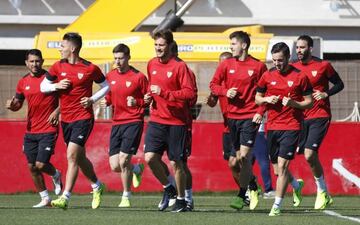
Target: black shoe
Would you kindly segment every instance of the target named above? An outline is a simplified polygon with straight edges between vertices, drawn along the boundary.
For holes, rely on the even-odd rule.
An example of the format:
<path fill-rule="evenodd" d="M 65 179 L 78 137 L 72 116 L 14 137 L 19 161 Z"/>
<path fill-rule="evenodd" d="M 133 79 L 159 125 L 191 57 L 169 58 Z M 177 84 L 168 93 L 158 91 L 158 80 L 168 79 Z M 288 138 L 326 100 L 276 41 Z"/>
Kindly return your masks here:
<path fill-rule="evenodd" d="M 176 194 L 177 196 L 176 190 L 174 186 L 170 185 L 170 186 L 164 189 L 163 197 L 161 201 L 158 206 L 158 207 L 160 211 L 164 211 L 168 206 L 169 208 L 169 203 L 171 199 L 176 199 Z"/>
<path fill-rule="evenodd" d="M 185 200 L 182 200 L 176 199 L 175 205 L 173 207 L 171 211 L 172 212 L 186 212 L 187 210 L 187 205 Z"/>
<path fill-rule="evenodd" d="M 193 211 L 194 207 L 194 200 L 190 200 L 192 201 L 186 201 L 186 205 L 187 211 Z"/>

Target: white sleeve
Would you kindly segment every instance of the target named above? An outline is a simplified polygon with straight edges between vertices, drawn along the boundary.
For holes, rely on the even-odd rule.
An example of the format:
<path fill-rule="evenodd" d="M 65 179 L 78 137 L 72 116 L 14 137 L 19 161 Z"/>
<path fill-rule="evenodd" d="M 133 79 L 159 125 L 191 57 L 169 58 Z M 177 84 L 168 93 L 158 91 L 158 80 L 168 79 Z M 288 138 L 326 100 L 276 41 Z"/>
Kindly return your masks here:
<path fill-rule="evenodd" d="M 106 95 L 109 90 L 109 86 L 106 80 L 101 83 L 98 84 L 101 86 L 101 89 L 99 90 L 90 97 L 93 101 L 94 102 L 98 101 L 100 99 Z"/>
<path fill-rule="evenodd" d="M 40 86 L 40 91 L 43 93 L 47 93 L 56 91 L 55 84 L 53 83 L 45 77 L 41 83 Z"/>

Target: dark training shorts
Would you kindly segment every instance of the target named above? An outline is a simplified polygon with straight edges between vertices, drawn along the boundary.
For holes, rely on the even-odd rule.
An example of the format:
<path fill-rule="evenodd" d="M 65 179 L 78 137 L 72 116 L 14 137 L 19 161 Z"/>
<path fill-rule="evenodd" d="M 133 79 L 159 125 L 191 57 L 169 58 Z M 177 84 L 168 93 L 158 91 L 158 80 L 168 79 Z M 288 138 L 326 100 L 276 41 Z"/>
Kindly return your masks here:
<path fill-rule="evenodd" d="M 254 145 L 258 129 L 258 125 L 252 122 L 252 119 L 237 120 L 233 119 L 228 119 L 228 125 L 230 132 L 233 145 L 236 151 L 238 151 L 239 150 L 241 145 L 246 146 L 251 148 Z"/>
<path fill-rule="evenodd" d="M 186 161 L 186 146 L 187 132 L 188 128 L 184 125 L 167 125 L 153 122 L 149 122 L 146 133 L 145 142 L 145 147 L 144 152 L 153 152 L 162 155 L 164 151 L 167 151 L 167 154 L 170 161 L 177 161 L 181 160 Z"/>
<path fill-rule="evenodd" d="M 24 154 L 26 155 L 28 163 L 33 164 L 36 162 L 48 163 L 50 160 L 52 154 L 54 154 L 54 150 L 57 138 L 57 133 L 48 133 L 34 134 L 26 133 L 24 137 L 24 142 L 23 146 L 24 150 Z"/>
<path fill-rule="evenodd" d="M 315 119 L 304 120 L 302 125 L 302 129 L 300 133 L 299 148 L 298 153 L 301 154 L 304 152 L 305 148 L 310 149 L 314 151 L 318 151 L 319 148 L 328 130 L 328 129 L 330 122 L 330 118 L 313 118 Z"/>
<path fill-rule="evenodd" d="M 118 152 L 122 152 L 128 154 L 135 155 L 137 152 L 140 143 L 143 130 L 143 122 L 132 122 L 134 123 L 129 123 L 125 124 L 117 125 L 112 126 L 112 128 L 110 138 L 110 143 L 109 156 L 115 155 L 120 153 Z"/>
<path fill-rule="evenodd" d="M 273 164 L 278 162 L 277 161 L 278 157 L 280 157 L 288 160 L 292 160 L 296 151 L 296 149 L 298 145 L 298 140 L 300 131 L 296 130 L 269 130 L 267 135 L 268 147 L 269 151 L 270 159 Z"/>
<path fill-rule="evenodd" d="M 62 126 L 64 140 L 67 145 L 71 142 L 75 143 L 83 147 L 84 147 L 87 140 L 93 128 L 94 123 L 94 119 L 85 119 L 87 120 L 82 120 L 71 122 L 72 123 L 61 122 L 61 126 Z"/>

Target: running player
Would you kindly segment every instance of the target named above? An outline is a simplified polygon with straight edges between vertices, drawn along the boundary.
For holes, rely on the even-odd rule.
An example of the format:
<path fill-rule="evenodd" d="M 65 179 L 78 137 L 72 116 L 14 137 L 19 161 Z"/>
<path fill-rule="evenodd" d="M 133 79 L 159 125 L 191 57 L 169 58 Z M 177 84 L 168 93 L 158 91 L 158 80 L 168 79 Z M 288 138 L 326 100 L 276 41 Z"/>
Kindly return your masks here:
<path fill-rule="evenodd" d="M 302 116 L 302 109 L 311 108 L 312 104 L 312 98 L 311 96 L 312 88 L 308 79 L 305 74 L 301 72 L 289 64 L 290 52 L 288 47 L 285 43 L 281 42 L 274 45 L 271 50 L 274 67 L 265 73 L 263 75 L 259 81 L 255 100 L 257 104 L 261 105 L 265 104 L 268 112 L 268 118 L 267 123 L 268 133 L 267 137 L 271 162 L 274 164 L 275 172 L 278 176 L 277 180 L 275 201 L 268 216 L 276 216 L 280 215 L 280 209 L 286 190 L 289 180 L 294 188 L 294 206 L 298 206 L 301 201 L 301 190 L 303 186 L 303 180 L 299 182 L 293 178 L 289 170 L 289 165 L 294 156 L 296 149 L 301 126 Z"/>
<path fill-rule="evenodd" d="M 236 160 L 239 165 L 239 173 L 240 189 L 238 205 L 236 208 L 240 209 L 244 206 L 244 202 L 247 189 L 249 184 L 250 194 L 250 210 L 255 209 L 258 203 L 258 188 L 255 182 L 253 185 L 250 181 L 253 176 L 252 171 L 252 166 L 250 161 L 251 157 L 251 149 L 254 145 L 258 127 L 262 120 L 262 107 L 258 107 L 255 102 L 256 85 L 261 76 L 267 69 L 265 64 L 249 55 L 248 52 L 250 45 L 250 37 L 246 32 L 240 31 L 236 31 L 229 35 L 230 41 L 230 46 L 233 57 L 225 60 L 218 66 L 210 85 L 211 92 L 217 96 L 226 96 L 228 101 L 227 110 L 227 119 L 231 137 L 232 143 L 236 151 Z"/>
<path fill-rule="evenodd" d="M 141 175 L 144 169 L 144 164 L 131 164 L 132 156 L 136 154 L 140 143 L 143 130 L 144 109 L 146 105 L 144 101 L 144 97 L 148 88 L 148 81 L 144 74 L 140 72 L 133 67 L 129 65 L 130 55 L 130 50 L 128 46 L 124 44 L 119 44 L 113 48 L 114 59 L 116 68 L 109 72 L 105 77 L 110 85 L 110 89 L 105 98 L 105 104 L 113 106 L 113 121 L 110 139 L 109 161 L 112 171 L 120 174 L 123 186 L 123 192 L 121 201 L 118 207 L 131 207 L 130 196 L 131 198 L 131 180 L 133 180 L 133 185 L 135 188 L 139 186 L 141 181 Z"/>
<path fill-rule="evenodd" d="M 27 158 L 29 169 L 37 191 L 39 192 L 41 199 L 40 203 L 33 206 L 35 208 L 50 206 L 51 199 L 47 190 L 44 180 L 43 173 L 47 174 L 52 177 L 55 189 L 54 190 L 56 195 L 60 194 L 62 189 L 61 176 L 60 172 L 49 162 L 52 155 L 53 155 L 58 133 L 58 119 L 59 115 L 58 108 L 58 95 L 54 93 L 48 94 L 41 93 L 40 88 L 40 84 L 48 72 L 42 69 L 43 60 L 41 51 L 37 49 L 32 49 L 26 52 L 25 64 L 29 71 L 23 78 L 19 80 L 16 89 L 16 94 L 12 99 L 7 101 L 6 108 L 12 111 L 18 111 L 22 106 L 25 99 L 28 103 L 26 132 L 24 138 L 23 151 Z"/>
<path fill-rule="evenodd" d="M 105 187 L 98 179 L 96 175 L 92 164 L 86 156 L 85 144 L 92 130 L 94 123 L 94 115 L 92 105 L 106 94 L 109 88 L 104 76 L 99 67 L 80 57 L 79 53 L 82 46 L 82 37 L 76 33 L 66 33 L 63 37 L 60 48 L 61 60 L 56 62 L 50 69 L 46 77 L 41 84 L 41 92 L 58 92 L 60 96 L 60 103 L 61 123 L 63 132 L 64 140 L 67 146 L 67 158 L 68 164 L 65 188 L 62 195 L 57 199 L 51 202 L 52 206 L 64 209 L 67 209 L 69 200 L 78 175 L 79 168 L 90 182 L 93 190 L 93 195 L 92 208 L 95 209 L 99 207 L 101 202 L 101 196 Z M 92 85 L 94 82 L 100 85 L 101 89 L 92 96 Z"/>
<path fill-rule="evenodd" d="M 331 113 L 329 97 L 338 93 L 344 88 L 343 82 L 338 74 L 329 62 L 312 56 L 313 40 L 309 35 L 303 35 L 297 38 L 296 49 L 298 60 L 292 64 L 295 67 L 300 70 L 305 72 L 314 90 L 313 97 L 315 101 L 313 107 L 304 111 L 304 121 L 300 137 L 299 152 L 303 153 L 310 167 L 317 186 L 317 195 L 314 207 L 316 209 L 323 209 L 328 205 L 332 204 L 333 201 L 328 192 L 324 177 L 324 172 L 318 155 L 318 151 L 323 140 L 327 132 L 331 119 Z M 329 81 L 333 84 L 333 88 L 329 88 Z"/>

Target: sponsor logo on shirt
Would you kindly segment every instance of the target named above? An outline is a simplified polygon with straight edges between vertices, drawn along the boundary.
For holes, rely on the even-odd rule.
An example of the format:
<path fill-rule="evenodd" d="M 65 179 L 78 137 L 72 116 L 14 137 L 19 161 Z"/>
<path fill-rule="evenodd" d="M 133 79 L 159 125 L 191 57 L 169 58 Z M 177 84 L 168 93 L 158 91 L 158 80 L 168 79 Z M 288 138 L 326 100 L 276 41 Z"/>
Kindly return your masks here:
<path fill-rule="evenodd" d="M 30 88 L 30 86 L 28 84 L 25 88 L 25 90 L 29 90 Z"/>
<path fill-rule="evenodd" d="M 83 73 L 78 73 L 77 75 L 79 79 L 82 79 L 84 75 Z"/>
<path fill-rule="evenodd" d="M 254 71 L 255 70 L 248 70 L 248 75 L 251 76 L 253 75 Z"/>
<path fill-rule="evenodd" d="M 272 81 L 270 84 L 274 86 L 275 84 L 276 86 L 276 81 Z"/>
<path fill-rule="evenodd" d="M 313 77 L 316 77 L 317 73 L 317 71 L 315 70 L 313 71 L 311 71 Z"/>
<path fill-rule="evenodd" d="M 287 82 L 289 87 L 293 87 L 292 86 L 294 82 L 293 81 L 289 81 Z"/>
<path fill-rule="evenodd" d="M 61 75 L 62 76 L 66 76 L 68 74 L 66 72 L 62 72 Z"/>
<path fill-rule="evenodd" d="M 167 72 L 167 77 L 169 78 L 174 74 L 170 71 Z"/>
<path fill-rule="evenodd" d="M 130 87 L 131 86 L 131 82 L 130 81 L 126 81 L 125 85 L 126 83 L 126 87 Z"/>
<path fill-rule="evenodd" d="M 152 75 L 158 74 L 157 73 L 157 71 L 155 69 L 153 72 L 152 70 Z"/>
<path fill-rule="evenodd" d="M 117 81 L 111 81 L 111 83 L 113 86 L 116 82 Z"/>
<path fill-rule="evenodd" d="M 230 74 L 234 74 L 235 72 L 235 70 L 234 69 L 230 69 L 229 72 Z"/>

